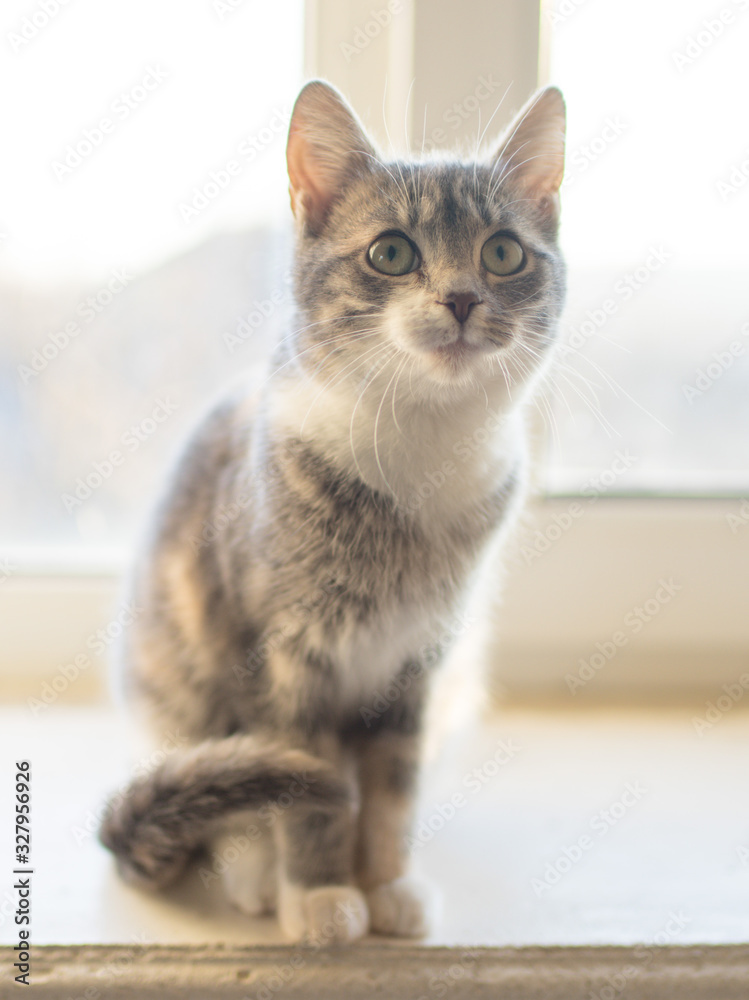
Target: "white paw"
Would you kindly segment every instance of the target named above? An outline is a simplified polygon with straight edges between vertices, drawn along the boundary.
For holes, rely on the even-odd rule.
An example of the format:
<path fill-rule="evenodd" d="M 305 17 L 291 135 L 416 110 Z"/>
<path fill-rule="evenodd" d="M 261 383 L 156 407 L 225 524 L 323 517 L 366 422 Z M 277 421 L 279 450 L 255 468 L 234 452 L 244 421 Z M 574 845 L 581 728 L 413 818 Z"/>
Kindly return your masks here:
<path fill-rule="evenodd" d="M 267 868 L 261 873 L 244 871 L 238 866 L 228 868 L 224 875 L 223 879 L 226 896 L 233 905 L 246 914 L 256 916 L 275 913 L 277 892 L 276 881 L 276 873 L 274 867 Z"/>
<path fill-rule="evenodd" d="M 276 907 L 277 885 L 277 874 L 274 854 L 271 843 L 264 838 L 255 843 L 251 843 L 240 856 L 230 854 L 231 842 L 227 838 L 217 844 L 219 858 L 222 857 L 221 847 L 226 866 L 223 875 L 224 890 L 231 903 L 244 913 L 253 916 L 257 916 L 274 912 Z"/>
<path fill-rule="evenodd" d="M 381 884 L 367 893 L 371 930 L 375 933 L 393 936 L 414 937 L 423 937 L 428 933 L 433 922 L 436 903 L 433 891 L 426 885 L 407 877 L 402 877 L 387 883 Z"/>
<path fill-rule="evenodd" d="M 323 945 L 348 944 L 367 934 L 369 919 L 366 901 L 358 889 L 346 885 L 317 887 L 311 890 L 287 884 L 282 886 L 279 896 L 279 919 L 284 933 L 293 940 Z"/>

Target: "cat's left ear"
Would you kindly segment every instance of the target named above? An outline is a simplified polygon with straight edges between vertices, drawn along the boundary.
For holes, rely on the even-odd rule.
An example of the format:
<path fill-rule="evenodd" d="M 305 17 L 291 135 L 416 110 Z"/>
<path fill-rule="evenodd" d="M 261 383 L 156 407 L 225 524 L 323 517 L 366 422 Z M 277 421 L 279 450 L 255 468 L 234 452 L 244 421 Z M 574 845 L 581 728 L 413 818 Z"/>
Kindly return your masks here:
<path fill-rule="evenodd" d="M 323 226 L 332 206 L 353 178 L 366 172 L 377 154 L 360 123 L 339 92 L 323 81 L 315 80 L 307 84 L 299 94 L 292 115 L 287 146 L 287 161 L 292 209 L 297 218 L 302 217 L 314 232 L 318 232 Z"/>
<path fill-rule="evenodd" d="M 556 216 L 558 212 L 558 192 L 563 178 L 564 164 L 566 114 L 564 100 L 560 91 L 555 87 L 547 87 L 534 95 L 521 110 L 505 134 L 494 157 L 499 163 L 497 170 L 501 172 L 502 182 L 536 203 L 546 213 Z"/>

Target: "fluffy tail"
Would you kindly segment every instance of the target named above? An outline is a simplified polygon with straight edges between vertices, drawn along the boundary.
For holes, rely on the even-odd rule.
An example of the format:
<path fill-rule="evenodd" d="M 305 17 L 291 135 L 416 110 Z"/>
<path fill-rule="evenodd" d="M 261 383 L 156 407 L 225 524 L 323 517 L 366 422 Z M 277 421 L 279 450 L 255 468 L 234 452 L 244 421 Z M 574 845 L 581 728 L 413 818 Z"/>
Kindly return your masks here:
<path fill-rule="evenodd" d="M 254 736 L 242 735 L 218 740 L 208 740 L 167 760 L 147 777 L 137 780 L 110 801 L 99 834 L 101 842 L 115 854 L 121 875 L 128 881 L 151 887 L 163 887 L 177 878 L 190 858 L 205 841 L 216 821 L 233 812 L 258 808 L 283 798 L 303 800 L 307 805 L 341 807 L 350 797 L 349 788 L 328 763 L 303 751 L 260 740 Z"/>

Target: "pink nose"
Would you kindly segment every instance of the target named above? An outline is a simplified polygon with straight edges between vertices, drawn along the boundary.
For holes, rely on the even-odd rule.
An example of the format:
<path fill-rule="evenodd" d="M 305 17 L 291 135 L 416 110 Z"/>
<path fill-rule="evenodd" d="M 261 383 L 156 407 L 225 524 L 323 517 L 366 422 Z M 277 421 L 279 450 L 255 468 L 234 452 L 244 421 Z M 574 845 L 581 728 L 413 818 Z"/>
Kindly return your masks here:
<path fill-rule="evenodd" d="M 470 311 L 473 306 L 482 302 L 474 292 L 465 292 L 463 293 L 452 293 L 447 296 L 445 300 L 439 303 L 450 309 L 454 314 L 459 323 L 464 323 L 468 317 Z"/>

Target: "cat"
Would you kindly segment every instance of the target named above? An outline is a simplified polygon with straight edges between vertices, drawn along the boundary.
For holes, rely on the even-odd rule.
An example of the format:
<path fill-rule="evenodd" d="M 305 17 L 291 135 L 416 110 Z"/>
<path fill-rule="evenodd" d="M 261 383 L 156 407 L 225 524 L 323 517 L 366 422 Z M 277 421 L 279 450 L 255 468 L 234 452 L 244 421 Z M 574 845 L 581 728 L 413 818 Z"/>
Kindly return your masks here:
<path fill-rule="evenodd" d="M 409 872 L 404 845 L 413 808 L 424 702 L 441 647 L 432 640 L 461 609 L 482 558 L 513 521 L 526 487 L 523 411 L 548 367 L 564 296 L 565 269 L 557 241 L 566 108 L 557 88 L 542 89 L 524 106 L 491 155 L 469 161 L 449 156 L 384 160 L 341 95 L 324 81 L 311 81 L 297 97 L 289 128 L 287 162 L 296 235 L 294 266 L 295 322 L 277 347 L 263 385 L 237 387 L 204 419 L 183 453 L 134 574 L 133 594 L 140 611 L 122 649 L 127 688 L 156 733 L 175 728 L 190 742 L 112 801 L 99 833 L 126 880 L 156 889 L 172 882 L 201 849 L 228 858 L 223 884 L 231 900 L 246 913 L 275 912 L 290 939 L 349 942 L 369 932 L 422 937 L 430 925 L 429 893 Z"/>

